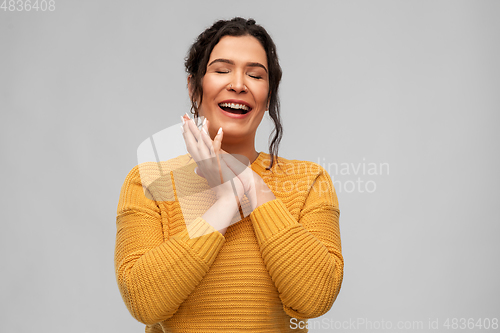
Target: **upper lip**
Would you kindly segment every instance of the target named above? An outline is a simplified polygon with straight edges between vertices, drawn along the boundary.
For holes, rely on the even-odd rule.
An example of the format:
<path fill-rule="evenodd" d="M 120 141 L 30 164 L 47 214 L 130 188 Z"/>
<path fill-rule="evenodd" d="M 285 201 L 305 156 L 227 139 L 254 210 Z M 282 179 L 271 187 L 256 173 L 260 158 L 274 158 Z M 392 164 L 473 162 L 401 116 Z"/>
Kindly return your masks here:
<path fill-rule="evenodd" d="M 253 110 L 250 104 L 246 102 L 241 100 L 232 99 L 228 99 L 226 100 L 221 101 L 217 104 L 226 103 L 230 103 L 246 105 L 249 109 L 249 111 Z"/>

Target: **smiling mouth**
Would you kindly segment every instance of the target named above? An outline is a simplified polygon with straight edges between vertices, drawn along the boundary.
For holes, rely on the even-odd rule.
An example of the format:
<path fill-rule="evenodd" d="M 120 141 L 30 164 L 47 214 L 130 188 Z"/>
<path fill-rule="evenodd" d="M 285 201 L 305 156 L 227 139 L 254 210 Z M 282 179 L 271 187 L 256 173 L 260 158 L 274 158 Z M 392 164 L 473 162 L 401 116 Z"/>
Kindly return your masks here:
<path fill-rule="evenodd" d="M 228 103 L 221 103 L 219 104 L 218 104 L 221 109 L 227 112 L 229 112 L 235 114 L 245 114 L 251 111 L 251 110 L 252 109 L 247 106 L 242 104 Z"/>

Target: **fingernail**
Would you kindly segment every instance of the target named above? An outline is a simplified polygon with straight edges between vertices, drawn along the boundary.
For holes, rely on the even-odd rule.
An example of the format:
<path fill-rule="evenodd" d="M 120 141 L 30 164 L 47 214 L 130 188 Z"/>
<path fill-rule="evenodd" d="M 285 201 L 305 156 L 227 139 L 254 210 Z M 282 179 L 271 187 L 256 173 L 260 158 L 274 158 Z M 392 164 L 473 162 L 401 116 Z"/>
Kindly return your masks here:
<path fill-rule="evenodd" d="M 202 124 L 203 127 L 206 123 L 207 119 L 205 117 Z"/>
<path fill-rule="evenodd" d="M 188 119 L 191 119 L 187 112 L 186 111 L 185 116 L 187 116 Z"/>
<path fill-rule="evenodd" d="M 181 116 L 182 124 L 184 125 L 185 124 L 185 120 L 183 116 Z M 182 127 L 182 126 L 181 125 L 181 127 Z"/>
<path fill-rule="evenodd" d="M 182 133 L 184 133 L 184 127 L 182 125 L 180 126 Z"/>
<path fill-rule="evenodd" d="M 221 134 L 222 132 L 222 127 L 220 127 L 217 133 L 217 134 Z"/>

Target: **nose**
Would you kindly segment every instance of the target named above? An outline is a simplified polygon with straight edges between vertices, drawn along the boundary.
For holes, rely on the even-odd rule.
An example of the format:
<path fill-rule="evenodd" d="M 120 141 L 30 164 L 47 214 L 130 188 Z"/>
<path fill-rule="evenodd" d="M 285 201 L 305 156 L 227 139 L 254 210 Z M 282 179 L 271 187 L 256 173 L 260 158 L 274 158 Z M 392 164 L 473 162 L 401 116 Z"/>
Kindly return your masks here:
<path fill-rule="evenodd" d="M 229 85 L 228 86 L 228 90 L 231 90 L 236 92 L 237 93 L 246 92 L 249 90 L 248 89 L 245 84 L 244 79 L 244 75 L 238 74 L 234 74 L 236 75 L 233 75 L 232 79 Z"/>

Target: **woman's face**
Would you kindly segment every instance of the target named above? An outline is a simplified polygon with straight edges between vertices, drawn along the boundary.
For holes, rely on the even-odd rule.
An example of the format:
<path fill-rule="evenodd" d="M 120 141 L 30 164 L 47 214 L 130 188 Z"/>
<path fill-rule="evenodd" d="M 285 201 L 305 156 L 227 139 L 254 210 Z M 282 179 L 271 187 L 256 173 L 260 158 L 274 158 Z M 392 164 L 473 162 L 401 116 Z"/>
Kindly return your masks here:
<path fill-rule="evenodd" d="M 206 73 L 202 80 L 203 94 L 202 104 L 200 108 L 200 116 L 207 118 L 210 122 L 209 132 L 213 136 L 221 126 L 224 132 L 223 142 L 230 143 L 236 143 L 254 141 L 256 131 L 268 107 L 269 80 L 268 75 L 268 67 L 266 53 L 259 41 L 254 36 L 224 36 L 212 50 L 207 66 Z"/>

